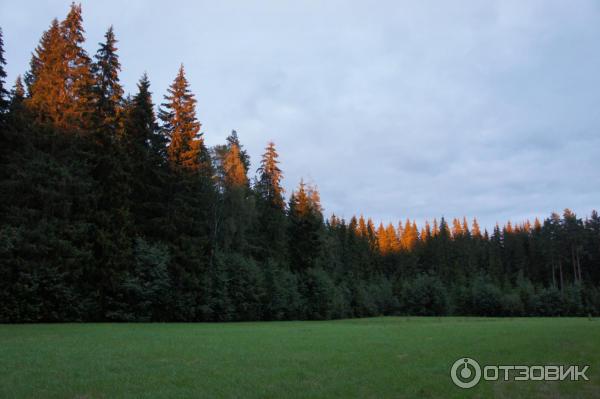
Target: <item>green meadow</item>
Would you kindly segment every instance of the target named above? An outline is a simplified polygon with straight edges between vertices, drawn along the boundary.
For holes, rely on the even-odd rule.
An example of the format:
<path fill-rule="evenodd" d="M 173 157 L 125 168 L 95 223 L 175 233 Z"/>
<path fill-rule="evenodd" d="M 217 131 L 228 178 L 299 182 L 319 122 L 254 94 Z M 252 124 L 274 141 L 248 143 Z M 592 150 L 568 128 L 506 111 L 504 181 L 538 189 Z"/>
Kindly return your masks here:
<path fill-rule="evenodd" d="M 56 324 L 0 325 L 0 398 L 465 398 L 600 398 L 600 320 L 584 318 L 444 318 L 384 317 L 367 319 L 327 321 L 234 323 L 109 324 Z M 460 389 L 451 382 L 450 369 L 456 359 L 467 356 L 475 359 L 481 364 L 517 364 L 589 365 L 588 382 L 481 381 L 475 388 Z"/>

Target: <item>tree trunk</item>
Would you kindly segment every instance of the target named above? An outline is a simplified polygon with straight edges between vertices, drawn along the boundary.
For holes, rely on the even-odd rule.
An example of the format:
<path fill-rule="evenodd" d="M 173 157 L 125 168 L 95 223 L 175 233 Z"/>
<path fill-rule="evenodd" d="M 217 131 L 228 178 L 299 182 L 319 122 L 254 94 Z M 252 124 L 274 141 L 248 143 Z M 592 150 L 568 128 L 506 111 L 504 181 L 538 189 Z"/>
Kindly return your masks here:
<path fill-rule="evenodd" d="M 577 266 L 575 260 L 575 249 L 573 245 L 571 247 L 571 259 L 573 270 L 573 275 L 574 283 L 575 285 L 578 281 L 578 277 Z"/>
<path fill-rule="evenodd" d="M 556 283 L 555 268 L 555 264 L 553 259 L 551 264 L 552 266 L 552 284 L 555 289 L 556 287 Z"/>
<path fill-rule="evenodd" d="M 579 252 L 579 248 L 577 248 L 576 253 L 576 261 L 577 265 L 579 282 L 581 283 L 582 281 L 582 274 L 580 261 Z"/>
<path fill-rule="evenodd" d="M 564 282 L 563 278 L 562 265 L 562 261 L 559 259 L 558 263 L 559 267 L 560 286 L 561 295 L 563 292 Z"/>

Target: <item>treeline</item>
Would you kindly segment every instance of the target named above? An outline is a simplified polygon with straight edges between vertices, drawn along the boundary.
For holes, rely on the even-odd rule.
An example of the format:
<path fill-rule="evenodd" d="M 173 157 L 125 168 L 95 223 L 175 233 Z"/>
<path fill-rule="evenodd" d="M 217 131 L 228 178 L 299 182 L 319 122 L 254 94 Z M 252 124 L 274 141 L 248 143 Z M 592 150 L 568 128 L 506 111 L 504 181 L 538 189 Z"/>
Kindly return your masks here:
<path fill-rule="evenodd" d="M 321 319 L 397 314 L 424 315 L 542 315 L 551 316 L 600 314 L 600 218 L 595 211 L 584 221 L 567 209 L 562 216 L 554 214 L 542 221 L 497 227 L 490 233 L 481 230 L 476 222 L 438 220 L 419 229 L 414 221 L 376 227 L 370 219 L 354 217 L 347 221 L 334 216 L 325 221 L 317 189 L 303 183 L 286 198 L 275 145 L 269 142 L 254 178 L 250 179 L 250 160 L 234 130 L 223 145 L 207 148 L 196 114 L 195 101 L 182 66 L 156 114 L 147 75 L 141 77 L 135 94 L 125 96 L 119 80 L 120 65 L 113 28 L 109 29 L 93 58 L 85 52 L 81 7 L 73 4 L 65 20 L 53 20 L 33 54 L 28 72 L 7 91 L 2 35 L 0 34 L 0 322 L 67 321 L 204 321 Z"/>

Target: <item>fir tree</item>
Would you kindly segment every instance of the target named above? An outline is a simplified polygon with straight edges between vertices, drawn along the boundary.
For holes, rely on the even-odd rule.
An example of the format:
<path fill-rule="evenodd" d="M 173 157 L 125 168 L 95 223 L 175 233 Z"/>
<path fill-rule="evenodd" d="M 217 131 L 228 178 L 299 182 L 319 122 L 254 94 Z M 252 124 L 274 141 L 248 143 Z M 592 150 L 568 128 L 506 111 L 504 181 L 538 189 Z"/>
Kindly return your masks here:
<path fill-rule="evenodd" d="M 144 73 L 137 85 L 138 91 L 132 99 L 126 103 L 123 113 L 123 127 L 120 140 L 128 155 L 129 167 L 132 178 L 130 182 L 132 210 L 138 231 L 148 237 L 159 238 L 164 224 L 165 212 L 164 205 L 167 180 L 166 161 L 166 140 L 158 131 L 148 76 Z"/>
<path fill-rule="evenodd" d="M 255 209 L 254 198 L 250 193 L 244 160 L 237 134 L 233 135 L 227 138 L 227 145 L 217 147 L 216 152 L 218 160 L 218 166 L 222 196 L 222 203 L 219 220 L 217 224 L 220 245 L 220 249 L 226 252 L 232 252 L 245 253 L 248 246 L 248 233 L 254 226 Z"/>
<path fill-rule="evenodd" d="M 363 238 L 368 238 L 368 230 L 366 222 L 362 214 L 359 218 L 358 221 L 358 231 L 359 235 Z"/>
<path fill-rule="evenodd" d="M 382 222 L 380 222 L 376 232 L 377 240 L 378 246 L 377 244 L 378 249 L 381 254 L 388 254 L 390 251 L 390 247 L 391 247 L 388 236 L 387 237 L 387 232 Z"/>
<path fill-rule="evenodd" d="M 8 108 L 8 112 L 5 119 L 6 119 L 7 128 L 5 132 L 7 135 L 11 135 L 14 139 L 27 125 L 29 120 L 24 104 L 25 100 L 25 89 L 20 75 L 18 75 L 10 94 L 10 100 Z"/>
<path fill-rule="evenodd" d="M 118 74 L 121 69 L 116 46 L 117 41 L 114 34 L 112 25 L 105 34 L 105 43 L 99 43 L 100 47 L 95 56 L 95 62 L 92 67 L 95 80 L 95 84 L 94 89 L 96 97 L 96 117 L 99 121 L 99 128 L 107 129 L 114 134 L 117 128 L 117 118 L 120 112 L 122 105 L 123 90 L 119 82 Z"/>
<path fill-rule="evenodd" d="M 282 261 L 287 258 L 287 224 L 282 183 L 283 174 L 279 166 L 278 155 L 273 142 L 269 142 L 257 171 L 258 175 L 254 187 L 257 199 L 257 236 L 253 245 L 256 249 L 258 259 L 265 260 L 270 258 Z"/>
<path fill-rule="evenodd" d="M 408 220 L 405 226 L 404 233 L 401 240 L 401 247 L 406 251 L 412 251 L 417 244 L 418 240 L 418 230 L 416 224 L 411 224 Z"/>
<path fill-rule="evenodd" d="M 190 89 L 182 65 L 166 96 L 159 113 L 162 123 L 161 132 L 169 142 L 167 149 L 167 158 L 170 170 L 167 183 L 166 210 L 166 221 L 160 230 L 172 244 L 173 258 L 171 269 L 174 284 L 179 287 L 172 310 L 175 318 L 183 320 L 201 320 L 204 316 L 204 309 L 209 300 L 209 289 L 205 273 L 209 266 L 213 265 L 217 247 L 217 232 L 218 214 L 216 194 L 213 179 L 214 173 L 209 153 L 199 132 L 200 124 L 196 118 L 195 104 L 196 100 Z"/>
<path fill-rule="evenodd" d="M 396 253 L 398 252 L 400 248 L 400 244 L 396 230 L 391 222 L 390 222 L 386 228 L 386 232 L 387 240 L 389 247 L 389 253 Z"/>
<path fill-rule="evenodd" d="M 131 101 L 127 103 L 122 139 L 129 152 L 138 162 L 143 163 L 147 162 L 152 153 L 155 153 L 154 166 L 160 166 L 159 159 L 166 155 L 163 150 L 167 143 L 163 136 L 158 134 L 158 127 L 154 110 L 154 105 L 152 101 L 152 94 L 150 91 L 150 82 L 145 72 L 137 84 L 138 91 Z"/>
<path fill-rule="evenodd" d="M 35 121 L 42 124 L 51 124 L 57 126 L 63 125 L 63 116 L 68 104 L 69 98 L 66 83 L 67 65 L 63 58 L 65 43 L 61 34 L 58 20 L 54 19 L 51 24 L 49 29 L 45 31 L 30 61 L 30 69 L 26 76 L 26 82 L 29 94 L 27 104 L 32 111 Z"/>
<path fill-rule="evenodd" d="M 481 233 L 479 224 L 476 218 L 473 219 L 472 228 L 472 236 L 475 238 L 481 238 Z"/>
<path fill-rule="evenodd" d="M 224 175 L 224 184 L 228 189 L 246 187 L 248 183 L 248 180 L 246 174 L 246 170 L 240 149 L 239 144 L 234 142 L 229 145 L 227 150 L 224 155 L 223 163 Z"/>
<path fill-rule="evenodd" d="M 11 103 L 14 104 L 21 104 L 25 98 L 25 90 L 21 76 L 22 75 L 18 75 L 15 81 L 15 83 L 13 89 L 11 93 Z"/>
<path fill-rule="evenodd" d="M 64 45 L 62 53 L 63 61 L 66 65 L 66 73 L 64 77 L 69 100 L 64 113 L 65 127 L 88 129 L 92 127 L 92 119 L 95 108 L 93 91 L 94 81 L 91 69 L 91 60 L 82 45 L 85 43 L 81 4 L 72 3 L 70 10 L 65 19 L 60 25 L 60 29 Z"/>
<path fill-rule="evenodd" d="M 269 142 L 261 161 L 261 165 L 257 171 L 259 175 L 257 184 L 255 186 L 259 196 L 267 203 L 271 206 L 278 209 L 283 210 L 285 205 L 283 196 L 284 190 L 281 184 L 283 175 L 279 167 L 278 155 L 273 142 Z"/>
<path fill-rule="evenodd" d="M 162 129 L 169 142 L 167 153 L 169 162 L 173 170 L 184 171 L 195 173 L 200 172 L 206 167 L 207 155 L 207 150 L 200 132 L 200 124 L 197 119 L 195 110 L 196 100 L 189 88 L 189 84 L 186 78 L 183 65 L 181 65 L 174 81 L 168 90 L 168 95 L 164 95 L 166 102 L 162 104 L 159 117 L 163 124 Z"/>
<path fill-rule="evenodd" d="M 231 134 L 226 138 L 227 144 L 229 148 L 234 145 L 238 147 L 242 163 L 245 169 L 245 173 L 248 173 L 250 166 L 250 158 L 247 152 L 240 143 L 238 135 L 236 130 L 232 130 Z"/>
<path fill-rule="evenodd" d="M 317 266 L 323 244 L 321 232 L 323 219 L 317 190 L 313 187 L 307 186 L 301 181 L 297 191 L 293 192 L 290 198 L 289 205 L 289 217 L 290 219 L 289 236 L 290 263 L 293 271 L 301 272 L 313 267 Z"/>
<path fill-rule="evenodd" d="M 47 124 L 64 129 L 79 130 L 90 128 L 94 109 L 93 90 L 93 80 L 91 70 L 91 61 L 82 46 L 84 42 L 84 30 L 82 24 L 81 6 L 73 3 L 65 20 L 59 23 L 56 19 L 52 21 L 50 28 L 44 33 L 30 63 L 30 70 L 26 77 L 29 94 L 28 104 L 38 123 Z"/>

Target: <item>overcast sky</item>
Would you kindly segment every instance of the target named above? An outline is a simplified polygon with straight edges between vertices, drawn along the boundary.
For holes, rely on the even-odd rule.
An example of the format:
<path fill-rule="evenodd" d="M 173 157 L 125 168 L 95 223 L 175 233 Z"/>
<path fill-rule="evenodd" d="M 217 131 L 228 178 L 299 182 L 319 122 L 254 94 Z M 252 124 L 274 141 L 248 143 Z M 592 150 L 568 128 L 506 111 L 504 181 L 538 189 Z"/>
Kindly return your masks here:
<path fill-rule="evenodd" d="M 582 217 L 600 205 L 600 2 L 596 1 L 356 1 L 82 1 L 88 53 L 94 54 L 107 26 L 114 25 L 123 70 L 121 78 L 127 91 L 134 92 L 136 80 L 147 70 L 157 104 L 183 62 L 198 102 L 198 114 L 208 145 L 220 144 L 232 129 L 237 130 L 256 167 L 266 142 L 272 139 L 278 148 L 288 194 L 302 177 L 318 185 L 327 216 L 332 212 L 347 217 L 362 213 L 376 221 L 475 216 L 487 227 L 510 219 L 516 222 L 569 207 Z M 3 29 L 10 82 L 27 69 L 31 52 L 53 17 L 65 18 L 70 1 L 4 1 L 0 2 L 0 25 Z"/>

